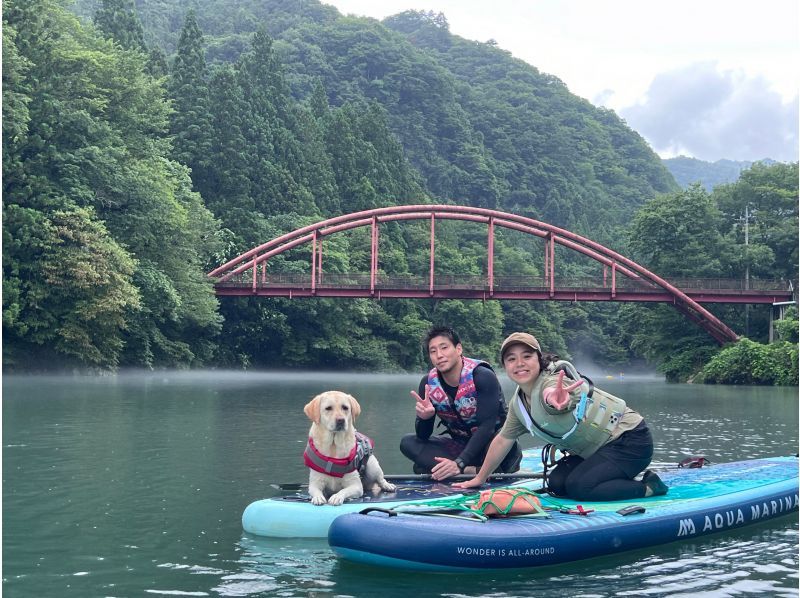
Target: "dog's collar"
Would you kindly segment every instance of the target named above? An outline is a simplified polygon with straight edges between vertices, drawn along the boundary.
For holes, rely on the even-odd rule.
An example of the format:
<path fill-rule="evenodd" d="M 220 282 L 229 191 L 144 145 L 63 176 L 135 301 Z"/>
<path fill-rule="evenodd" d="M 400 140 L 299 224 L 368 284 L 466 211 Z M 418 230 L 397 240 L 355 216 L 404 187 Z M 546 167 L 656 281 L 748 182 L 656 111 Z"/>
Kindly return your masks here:
<path fill-rule="evenodd" d="M 348 473 L 362 469 L 372 452 L 373 441 L 363 434 L 356 432 L 356 441 L 349 455 L 344 458 L 337 458 L 328 456 L 321 453 L 314 444 L 313 440 L 310 436 L 303 455 L 305 465 L 319 472 L 336 477 L 342 477 Z"/>

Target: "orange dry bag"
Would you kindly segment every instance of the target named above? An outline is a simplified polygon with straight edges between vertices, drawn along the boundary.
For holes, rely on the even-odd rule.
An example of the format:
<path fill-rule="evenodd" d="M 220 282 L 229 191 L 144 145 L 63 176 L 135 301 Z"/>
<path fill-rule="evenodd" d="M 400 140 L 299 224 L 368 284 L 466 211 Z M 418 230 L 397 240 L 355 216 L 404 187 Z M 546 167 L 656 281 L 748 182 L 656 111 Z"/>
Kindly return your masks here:
<path fill-rule="evenodd" d="M 499 488 L 481 491 L 475 508 L 486 516 L 505 517 L 517 515 L 545 514 L 539 498 L 530 491 L 522 488 L 518 489 Z"/>

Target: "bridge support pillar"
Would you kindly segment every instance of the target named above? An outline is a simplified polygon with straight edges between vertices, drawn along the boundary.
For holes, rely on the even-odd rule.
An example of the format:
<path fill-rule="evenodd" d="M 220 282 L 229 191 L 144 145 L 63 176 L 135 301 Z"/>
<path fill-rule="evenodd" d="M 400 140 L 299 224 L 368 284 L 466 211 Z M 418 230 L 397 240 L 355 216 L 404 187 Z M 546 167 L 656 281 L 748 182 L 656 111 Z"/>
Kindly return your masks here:
<path fill-rule="evenodd" d="M 487 254 L 487 262 L 488 260 L 487 269 L 489 293 L 492 297 L 494 289 L 494 271 L 493 267 L 494 255 L 494 217 L 490 217 L 488 225 Z"/>
<path fill-rule="evenodd" d="M 431 212 L 430 229 L 430 258 L 429 281 L 429 293 L 432 297 L 434 293 L 434 280 L 435 258 L 435 214 Z"/>

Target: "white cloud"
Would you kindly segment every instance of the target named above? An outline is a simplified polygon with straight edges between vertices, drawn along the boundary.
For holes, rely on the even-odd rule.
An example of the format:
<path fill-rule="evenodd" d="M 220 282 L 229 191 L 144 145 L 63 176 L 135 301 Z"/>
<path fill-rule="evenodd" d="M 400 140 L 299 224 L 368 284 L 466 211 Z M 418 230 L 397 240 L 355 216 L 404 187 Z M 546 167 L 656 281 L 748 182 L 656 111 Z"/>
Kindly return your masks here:
<path fill-rule="evenodd" d="M 770 88 L 768 81 L 760 76 L 752 77 L 741 71 L 721 70 L 716 64 L 704 62 L 662 73 L 655 77 L 642 102 L 619 111 L 621 116 L 650 142 L 656 151 L 665 156 L 684 154 L 711 161 L 724 157 L 739 160 L 770 158 L 782 161 L 798 160 L 798 96 L 786 102 L 780 94 Z"/>

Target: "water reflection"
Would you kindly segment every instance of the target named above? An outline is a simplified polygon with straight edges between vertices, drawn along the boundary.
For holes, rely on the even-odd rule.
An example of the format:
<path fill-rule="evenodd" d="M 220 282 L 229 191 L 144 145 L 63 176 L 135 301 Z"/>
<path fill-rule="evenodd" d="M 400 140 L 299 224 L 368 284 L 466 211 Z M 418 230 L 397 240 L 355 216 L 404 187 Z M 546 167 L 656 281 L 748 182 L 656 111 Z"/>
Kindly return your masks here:
<path fill-rule="evenodd" d="M 239 574 L 224 576 L 219 586 L 213 590 L 223 596 L 246 596 L 269 590 L 280 590 L 288 593 L 283 595 L 295 595 L 298 591 L 305 595 L 315 595 L 316 591 L 328 593 L 336 583 L 331 578 L 337 560 L 327 546 L 326 542 L 318 540 L 284 539 L 268 539 L 245 535 L 239 543 L 242 553 L 239 565 L 241 570 Z"/>
<path fill-rule="evenodd" d="M 702 542 L 684 542 L 567 565 L 530 570 L 507 570 L 458 575 L 394 571 L 337 561 L 322 542 L 311 540 L 273 540 L 244 535 L 239 544 L 241 549 L 240 574 L 224 576 L 223 582 L 213 590 L 224 596 L 246 596 L 274 590 L 277 595 L 373 595 L 387 597 L 413 594 L 461 598 L 529 596 L 561 598 L 565 596 L 723 596 L 764 593 L 774 596 L 798 596 L 797 552 L 798 532 L 796 528 L 781 528 L 779 522 L 706 539 Z M 762 562 L 765 553 L 771 553 L 770 564 Z"/>

